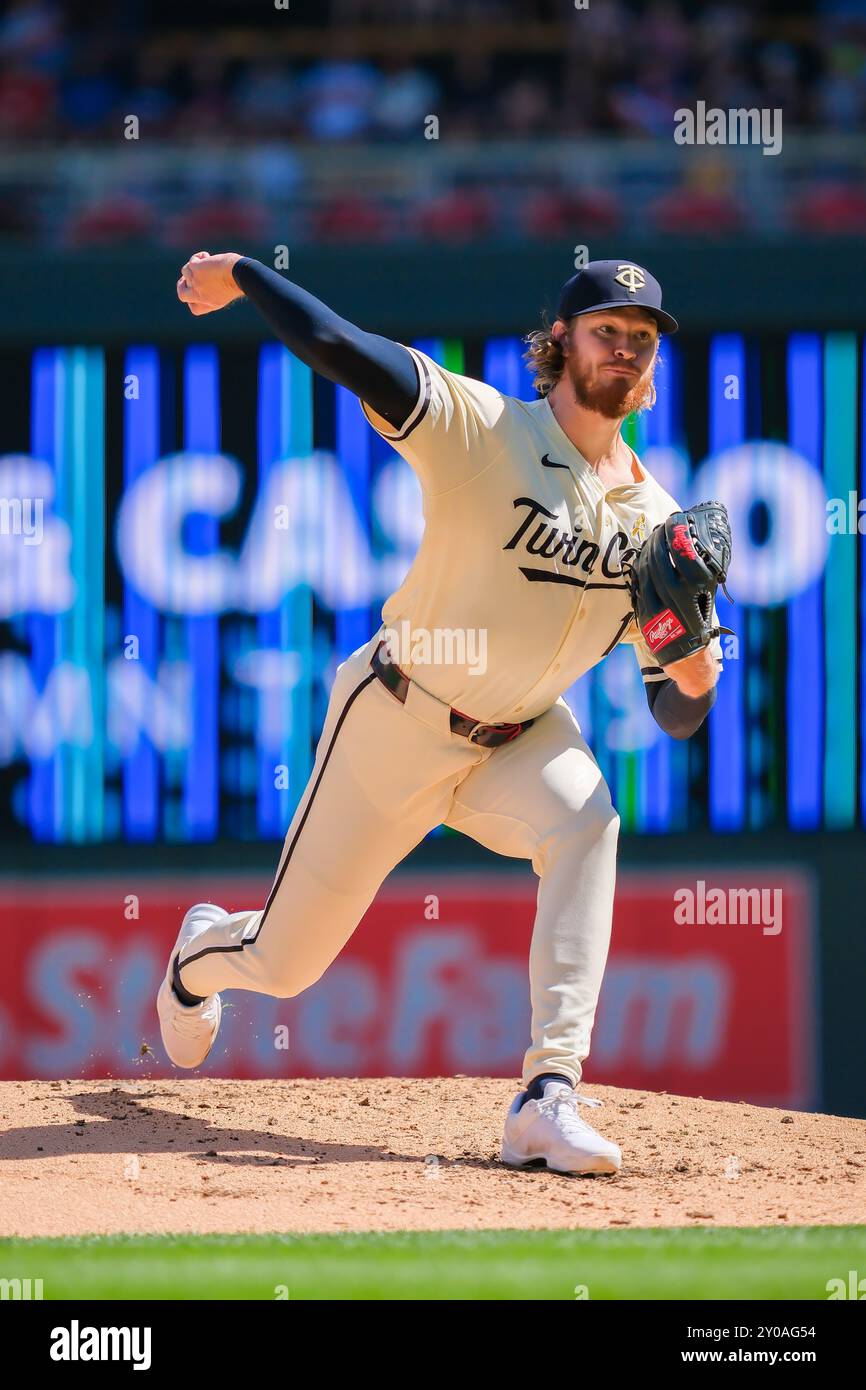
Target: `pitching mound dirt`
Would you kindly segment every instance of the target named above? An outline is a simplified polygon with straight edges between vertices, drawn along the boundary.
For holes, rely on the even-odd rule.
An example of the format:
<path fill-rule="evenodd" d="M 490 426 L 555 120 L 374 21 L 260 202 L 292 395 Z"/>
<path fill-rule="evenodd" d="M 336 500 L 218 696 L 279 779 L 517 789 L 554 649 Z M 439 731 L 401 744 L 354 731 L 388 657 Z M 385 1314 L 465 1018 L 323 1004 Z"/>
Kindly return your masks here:
<path fill-rule="evenodd" d="M 617 1177 L 565 1178 L 541 1170 L 511 1171 L 498 1162 L 502 1123 L 516 1088 L 507 1080 L 461 1078 L 231 1081 L 227 1080 L 0 1082 L 0 1236 L 51 1236 L 127 1232 L 323 1232 L 365 1230 L 863 1223 L 866 1218 L 866 1121 L 602 1087 L 582 1088 L 605 1103 L 588 1118 L 624 1150 L 624 1167 Z"/>

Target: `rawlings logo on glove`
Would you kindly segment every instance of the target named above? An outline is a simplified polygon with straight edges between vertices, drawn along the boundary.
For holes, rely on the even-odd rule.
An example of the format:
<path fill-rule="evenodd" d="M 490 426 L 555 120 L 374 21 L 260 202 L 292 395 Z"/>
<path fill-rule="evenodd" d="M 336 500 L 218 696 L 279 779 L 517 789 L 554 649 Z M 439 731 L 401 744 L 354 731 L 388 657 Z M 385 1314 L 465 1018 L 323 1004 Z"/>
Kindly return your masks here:
<path fill-rule="evenodd" d="M 672 544 L 673 548 L 677 551 L 691 559 L 696 559 L 696 552 L 693 544 L 689 536 L 687 525 L 679 523 L 673 526 Z"/>
<path fill-rule="evenodd" d="M 655 653 L 668 642 L 685 634 L 685 629 L 676 615 L 669 610 L 665 611 L 655 619 L 650 621 L 643 630 L 644 636 L 651 651 Z"/>
<path fill-rule="evenodd" d="M 662 667 L 683 659 L 705 647 L 724 630 L 712 622 L 716 589 L 721 586 L 724 592 L 731 555 L 731 532 L 726 508 L 720 502 L 706 502 L 684 512 L 673 513 L 666 521 L 656 526 L 634 560 L 630 576 L 632 603 L 637 622 L 649 649 Z"/>

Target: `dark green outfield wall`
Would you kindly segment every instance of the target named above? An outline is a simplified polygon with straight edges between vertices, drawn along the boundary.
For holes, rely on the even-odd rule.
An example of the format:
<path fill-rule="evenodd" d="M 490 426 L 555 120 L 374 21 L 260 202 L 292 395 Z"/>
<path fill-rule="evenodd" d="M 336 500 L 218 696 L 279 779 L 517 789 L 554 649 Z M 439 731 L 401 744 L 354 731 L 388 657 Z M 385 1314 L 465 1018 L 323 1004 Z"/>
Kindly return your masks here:
<path fill-rule="evenodd" d="M 290 252 L 290 275 L 350 318 L 388 334 L 472 336 L 528 331 L 573 268 L 573 245 L 582 239 L 577 235 L 566 243 L 517 243 L 446 248 L 418 244 L 393 247 L 300 248 Z M 594 257 L 628 256 L 651 269 L 664 285 L 665 301 L 687 330 L 729 329 L 866 328 L 866 283 L 862 238 L 795 242 L 739 239 L 725 242 L 619 239 L 590 241 Z M 0 343 L 56 343 L 158 340 L 227 341 L 261 336 L 261 326 L 252 312 L 242 307 L 197 322 L 179 308 L 174 289 L 180 263 L 195 248 L 172 254 L 146 246 L 141 249 L 95 253 L 6 249 L 0 258 Z M 233 247 L 272 261 L 273 247 Z"/>

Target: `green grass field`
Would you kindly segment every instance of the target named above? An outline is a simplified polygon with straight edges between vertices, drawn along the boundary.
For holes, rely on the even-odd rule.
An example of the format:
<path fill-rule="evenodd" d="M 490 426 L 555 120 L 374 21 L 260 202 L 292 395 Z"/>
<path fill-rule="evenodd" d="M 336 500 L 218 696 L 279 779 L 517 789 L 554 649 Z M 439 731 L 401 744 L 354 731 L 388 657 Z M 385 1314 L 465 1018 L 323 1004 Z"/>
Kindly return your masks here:
<path fill-rule="evenodd" d="M 827 1299 L 827 1281 L 857 1269 L 866 1277 L 866 1227 L 705 1228 L 598 1231 L 503 1231 L 299 1236 L 107 1237 L 0 1241 L 0 1279 L 42 1279 L 44 1299 L 241 1299 L 438 1300 L 461 1299 L 575 1300 L 577 1286 L 585 1286 L 590 1300 L 747 1299 Z"/>

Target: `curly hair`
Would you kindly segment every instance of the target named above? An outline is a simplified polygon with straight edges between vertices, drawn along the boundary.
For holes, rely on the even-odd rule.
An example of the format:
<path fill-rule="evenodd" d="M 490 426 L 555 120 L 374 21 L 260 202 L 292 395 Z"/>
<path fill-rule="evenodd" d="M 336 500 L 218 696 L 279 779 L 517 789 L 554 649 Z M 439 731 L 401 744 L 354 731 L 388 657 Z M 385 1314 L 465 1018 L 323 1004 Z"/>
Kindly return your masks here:
<path fill-rule="evenodd" d="M 534 387 L 542 396 L 546 396 L 560 380 L 563 372 L 565 359 L 561 345 L 552 334 L 550 321 L 546 312 L 542 320 L 542 327 L 526 335 L 524 339 L 528 346 L 523 356 L 532 374 Z"/>

